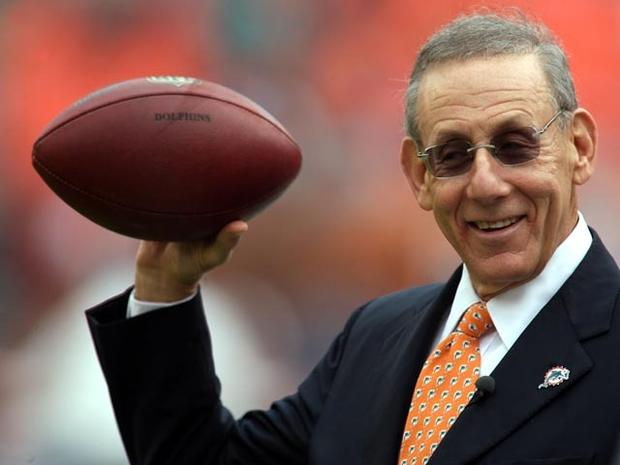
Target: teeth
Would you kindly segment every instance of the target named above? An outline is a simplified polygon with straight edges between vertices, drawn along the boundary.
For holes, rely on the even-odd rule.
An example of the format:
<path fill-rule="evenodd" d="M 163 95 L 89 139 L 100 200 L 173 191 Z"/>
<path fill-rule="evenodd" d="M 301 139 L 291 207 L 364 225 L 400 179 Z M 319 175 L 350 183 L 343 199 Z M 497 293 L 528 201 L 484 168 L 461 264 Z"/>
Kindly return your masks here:
<path fill-rule="evenodd" d="M 482 230 L 496 229 L 503 228 L 515 223 L 519 220 L 519 216 L 506 219 L 502 220 L 493 222 L 481 221 L 476 221 L 474 222 L 477 227 Z"/>

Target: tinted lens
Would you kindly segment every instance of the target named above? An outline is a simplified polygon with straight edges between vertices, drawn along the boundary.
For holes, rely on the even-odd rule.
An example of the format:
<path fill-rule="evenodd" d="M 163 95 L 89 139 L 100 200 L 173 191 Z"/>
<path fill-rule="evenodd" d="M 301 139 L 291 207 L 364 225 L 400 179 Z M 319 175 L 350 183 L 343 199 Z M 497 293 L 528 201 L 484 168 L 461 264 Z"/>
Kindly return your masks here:
<path fill-rule="evenodd" d="M 540 150 L 539 137 L 538 133 L 533 128 L 522 128 L 524 129 L 515 130 L 504 133 L 495 137 L 491 143 L 496 147 L 495 151 L 495 155 L 503 164 L 510 165 L 515 165 L 528 162 L 534 159 L 538 156 Z"/>
<path fill-rule="evenodd" d="M 430 149 L 428 158 L 433 175 L 437 177 L 449 177 L 458 175 L 467 172 L 471 166 L 474 154 L 467 151 L 471 145 L 466 140 L 453 140 Z"/>

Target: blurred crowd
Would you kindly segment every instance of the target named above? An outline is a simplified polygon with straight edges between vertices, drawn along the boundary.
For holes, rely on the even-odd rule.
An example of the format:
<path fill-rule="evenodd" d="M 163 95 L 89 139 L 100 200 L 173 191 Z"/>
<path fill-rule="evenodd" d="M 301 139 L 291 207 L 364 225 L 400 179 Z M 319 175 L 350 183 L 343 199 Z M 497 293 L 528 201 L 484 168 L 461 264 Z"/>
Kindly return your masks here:
<path fill-rule="evenodd" d="M 289 129 L 303 149 L 304 163 L 300 176 L 279 201 L 255 219 L 230 263 L 210 274 L 202 289 L 215 342 L 216 361 L 222 382 L 224 399 L 235 413 L 268 406 L 268 402 L 293 390 L 333 338 L 351 311 L 372 297 L 404 287 L 444 279 L 459 262 L 435 226 L 432 216 L 418 208 L 401 173 L 398 154 L 402 131 L 402 100 L 409 71 L 422 40 L 442 23 L 483 4 L 491 7 L 520 6 L 525 13 L 545 21 L 561 38 L 570 55 L 580 101 L 599 121 L 600 147 L 596 176 L 581 194 L 581 209 L 589 223 L 602 235 L 616 257 L 620 258 L 619 220 L 613 209 L 620 190 L 617 167 L 620 144 L 620 4 L 615 0 L 426 1 L 418 0 L 19 0 L 1 0 L 0 5 L 0 305 L 0 464 L 87 465 L 119 465 L 126 462 L 82 311 L 131 285 L 136 241 L 108 232 L 84 219 L 60 201 L 37 176 L 30 164 L 31 145 L 50 119 L 75 100 L 100 87 L 135 77 L 160 74 L 194 76 L 228 85 L 263 105 Z"/>

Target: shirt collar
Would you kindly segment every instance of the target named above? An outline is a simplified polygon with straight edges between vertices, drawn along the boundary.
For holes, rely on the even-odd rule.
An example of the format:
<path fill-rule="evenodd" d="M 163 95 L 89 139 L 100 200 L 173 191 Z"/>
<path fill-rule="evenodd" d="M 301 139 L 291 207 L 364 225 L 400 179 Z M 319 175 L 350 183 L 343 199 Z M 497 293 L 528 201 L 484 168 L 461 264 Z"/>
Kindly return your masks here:
<path fill-rule="evenodd" d="M 592 236 L 582 215 L 579 211 L 577 225 L 565 240 L 559 245 L 541 273 L 532 280 L 522 285 L 507 291 L 487 301 L 487 307 L 498 334 L 508 350 L 539 312 L 556 293 L 577 267 L 586 254 L 592 242 Z M 463 313 L 469 306 L 481 300 L 474 290 L 467 267 L 463 264 L 463 272 L 441 338 L 445 337 L 455 328 Z"/>

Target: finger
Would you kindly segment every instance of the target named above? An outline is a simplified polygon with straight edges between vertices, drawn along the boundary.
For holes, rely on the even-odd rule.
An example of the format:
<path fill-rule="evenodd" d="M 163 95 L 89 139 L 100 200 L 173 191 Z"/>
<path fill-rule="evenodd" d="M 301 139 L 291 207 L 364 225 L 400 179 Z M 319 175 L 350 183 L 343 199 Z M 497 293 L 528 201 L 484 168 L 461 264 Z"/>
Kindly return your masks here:
<path fill-rule="evenodd" d="M 248 223 L 241 221 L 235 221 L 230 223 L 223 228 L 218 235 L 215 242 L 216 246 L 221 246 L 225 249 L 230 249 L 234 248 L 243 234 L 248 230 Z"/>
<path fill-rule="evenodd" d="M 224 232 L 231 233 L 237 233 L 241 234 L 247 231 L 248 229 L 248 224 L 245 222 L 240 220 L 236 220 L 226 225 L 220 232 L 220 233 Z"/>
<path fill-rule="evenodd" d="M 222 229 L 216 238 L 215 242 L 209 247 L 203 249 L 202 263 L 209 267 L 224 263 L 228 258 L 234 248 L 238 243 L 242 235 L 247 231 L 248 227 L 247 223 L 240 221 L 236 221 L 229 224 Z"/>

